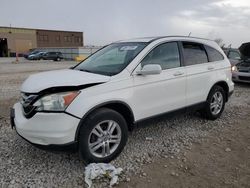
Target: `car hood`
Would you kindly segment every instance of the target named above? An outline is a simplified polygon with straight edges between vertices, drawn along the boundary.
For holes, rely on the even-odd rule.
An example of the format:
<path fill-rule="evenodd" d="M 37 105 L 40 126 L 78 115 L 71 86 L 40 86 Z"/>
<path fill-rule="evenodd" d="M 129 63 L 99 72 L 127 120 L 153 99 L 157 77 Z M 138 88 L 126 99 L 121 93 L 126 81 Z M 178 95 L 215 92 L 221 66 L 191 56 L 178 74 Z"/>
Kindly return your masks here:
<path fill-rule="evenodd" d="M 87 85 L 102 83 L 106 82 L 110 80 L 110 78 L 111 77 L 102 75 L 85 72 L 76 70 L 68 69 L 63 70 L 49 71 L 35 74 L 28 77 L 24 82 L 21 87 L 21 92 L 30 93 L 36 93 L 52 88 L 74 87 L 79 87 Z"/>
<path fill-rule="evenodd" d="M 246 58 L 249 59 L 250 57 L 250 42 L 246 43 L 243 43 L 239 48 L 240 53 Z"/>
<path fill-rule="evenodd" d="M 232 66 L 233 66 L 239 63 L 241 61 L 239 60 L 229 59 L 230 62 Z"/>

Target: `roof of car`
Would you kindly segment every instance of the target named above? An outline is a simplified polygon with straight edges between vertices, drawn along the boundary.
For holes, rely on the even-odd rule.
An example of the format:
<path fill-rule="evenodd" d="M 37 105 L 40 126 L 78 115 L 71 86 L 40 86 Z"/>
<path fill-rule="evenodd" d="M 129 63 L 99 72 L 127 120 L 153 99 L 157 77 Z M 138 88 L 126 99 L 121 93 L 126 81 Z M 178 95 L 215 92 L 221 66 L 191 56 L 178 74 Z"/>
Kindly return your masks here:
<path fill-rule="evenodd" d="M 125 40 L 117 41 L 118 42 L 151 42 L 161 39 L 168 39 L 173 38 L 174 40 L 174 38 L 179 40 L 184 39 L 192 39 L 190 40 L 194 39 L 204 41 L 204 40 L 207 41 L 213 41 L 208 39 L 196 37 L 186 36 L 157 36 L 155 37 L 149 37 L 137 38 Z"/>

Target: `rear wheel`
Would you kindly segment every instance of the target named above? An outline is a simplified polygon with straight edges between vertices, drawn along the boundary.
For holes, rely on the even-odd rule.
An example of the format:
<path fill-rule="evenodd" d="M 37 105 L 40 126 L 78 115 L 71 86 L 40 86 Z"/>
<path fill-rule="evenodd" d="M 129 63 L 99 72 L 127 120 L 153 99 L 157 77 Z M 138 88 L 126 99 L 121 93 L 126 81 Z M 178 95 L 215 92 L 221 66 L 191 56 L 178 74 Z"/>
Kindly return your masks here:
<path fill-rule="evenodd" d="M 215 119 L 219 118 L 224 110 L 225 103 L 226 99 L 225 91 L 224 90 L 221 86 L 215 85 L 210 91 L 210 92 L 207 99 L 205 108 L 203 109 L 203 113 L 206 118 L 211 120 L 215 120 Z"/>
<path fill-rule="evenodd" d="M 109 162 L 115 158 L 120 154 L 124 147 L 127 141 L 128 130 L 126 122 L 122 115 L 115 111 L 107 108 L 101 108 L 89 115 L 82 125 L 80 130 L 79 141 L 79 152 L 83 159 L 86 163 L 97 162 Z"/>

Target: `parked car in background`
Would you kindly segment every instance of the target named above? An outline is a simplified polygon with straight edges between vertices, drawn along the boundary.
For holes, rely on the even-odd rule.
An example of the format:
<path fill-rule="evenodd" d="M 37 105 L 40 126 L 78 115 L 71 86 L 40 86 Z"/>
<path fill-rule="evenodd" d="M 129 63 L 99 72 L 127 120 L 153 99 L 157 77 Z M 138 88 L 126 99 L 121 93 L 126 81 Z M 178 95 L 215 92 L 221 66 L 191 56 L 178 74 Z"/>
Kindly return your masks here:
<path fill-rule="evenodd" d="M 28 53 L 23 55 L 24 58 L 28 59 L 28 55 L 29 56 L 36 53 L 40 52 L 40 50 L 34 49 L 32 50 Z"/>
<path fill-rule="evenodd" d="M 223 48 L 224 53 L 225 53 L 229 60 L 232 66 L 235 65 L 240 62 L 242 57 L 241 58 L 241 54 L 239 50 L 240 49 L 232 48 Z"/>
<path fill-rule="evenodd" d="M 240 52 L 242 57 L 240 61 L 232 67 L 232 76 L 233 81 L 238 82 L 243 82 L 250 83 L 250 43 L 245 43 L 241 45 L 239 49 Z"/>
<path fill-rule="evenodd" d="M 214 120 L 220 117 L 224 109 L 225 104 L 233 92 L 234 88 L 230 63 L 220 47 L 214 41 L 190 37 L 153 37 L 121 41 L 110 44 L 90 56 L 81 63 L 70 69 L 45 72 L 32 75 L 21 85 L 21 101 L 15 104 L 11 111 L 11 124 L 20 136 L 37 146 L 50 147 L 71 145 L 77 148 L 86 163 L 95 162 L 109 162 L 120 154 L 127 142 L 128 132 L 135 124 L 144 120 L 168 113 L 179 112 L 183 113 L 191 110 L 199 110 L 206 119 Z"/>
<path fill-rule="evenodd" d="M 28 55 L 27 59 L 30 60 L 39 60 L 43 59 L 43 55 L 47 52 L 39 51 L 34 53 L 33 53 L 29 55 Z"/>
<path fill-rule="evenodd" d="M 47 60 L 61 61 L 63 58 L 63 56 L 61 52 L 45 52 L 47 53 L 43 54 L 42 59 Z"/>

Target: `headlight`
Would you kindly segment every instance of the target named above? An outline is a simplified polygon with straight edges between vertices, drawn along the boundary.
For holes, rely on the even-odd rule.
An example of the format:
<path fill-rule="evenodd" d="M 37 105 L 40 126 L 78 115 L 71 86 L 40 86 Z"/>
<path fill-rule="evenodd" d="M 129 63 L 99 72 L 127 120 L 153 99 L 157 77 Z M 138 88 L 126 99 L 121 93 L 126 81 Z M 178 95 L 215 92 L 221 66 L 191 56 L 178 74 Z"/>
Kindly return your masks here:
<path fill-rule="evenodd" d="M 237 72 L 238 70 L 236 66 L 232 66 L 231 70 L 233 71 L 231 72 Z"/>
<path fill-rule="evenodd" d="M 75 98 L 80 92 L 78 91 L 73 91 L 75 92 L 70 92 L 58 93 L 45 96 L 40 99 L 34 103 L 34 106 L 36 106 L 36 111 L 64 111 Z"/>

